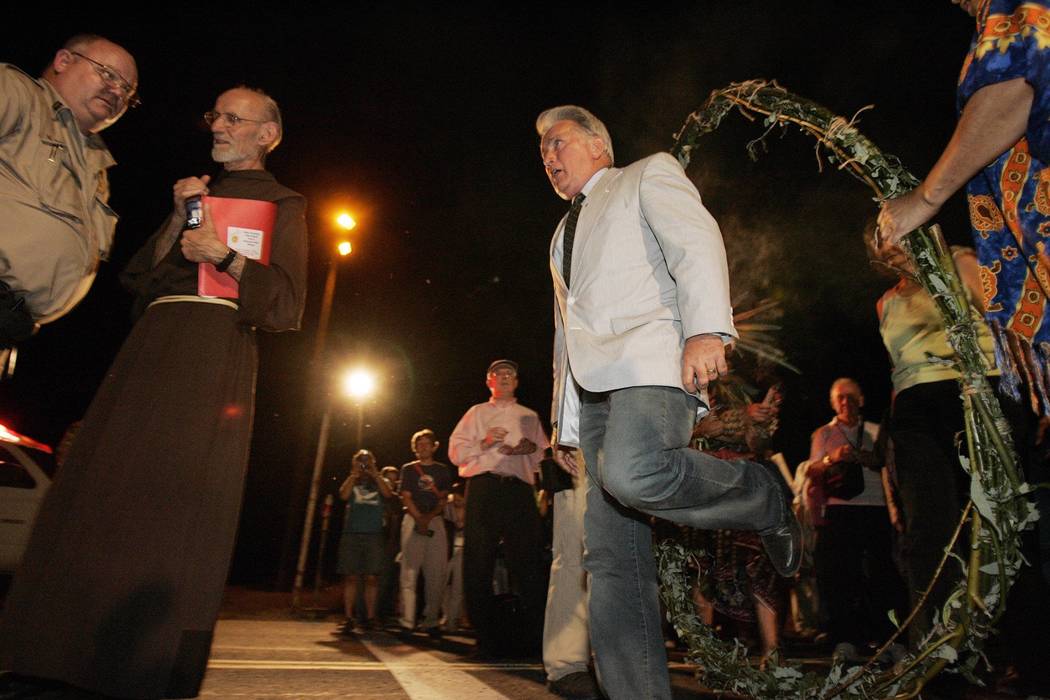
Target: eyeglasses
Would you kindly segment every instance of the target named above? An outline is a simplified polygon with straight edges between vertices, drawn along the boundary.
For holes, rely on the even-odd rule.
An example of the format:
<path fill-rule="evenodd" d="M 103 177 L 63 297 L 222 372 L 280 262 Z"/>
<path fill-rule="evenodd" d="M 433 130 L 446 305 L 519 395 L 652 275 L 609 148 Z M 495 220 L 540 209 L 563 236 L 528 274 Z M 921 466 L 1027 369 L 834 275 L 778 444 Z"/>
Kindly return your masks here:
<path fill-rule="evenodd" d="M 501 368 L 491 371 L 489 376 L 502 377 L 506 377 L 513 378 L 517 377 L 517 373 L 515 370 L 507 368 Z"/>
<path fill-rule="evenodd" d="M 112 68 L 76 51 L 70 51 L 71 54 L 87 61 L 91 64 L 97 74 L 108 87 L 117 88 L 123 93 L 124 99 L 130 109 L 141 105 L 141 100 L 137 94 L 137 87 L 134 86 L 118 72 Z"/>
<path fill-rule="evenodd" d="M 229 112 L 218 112 L 213 110 L 204 113 L 203 117 L 208 126 L 211 126 L 222 117 L 231 127 L 236 127 L 240 122 L 263 123 L 270 120 L 261 120 L 245 118 Z"/>

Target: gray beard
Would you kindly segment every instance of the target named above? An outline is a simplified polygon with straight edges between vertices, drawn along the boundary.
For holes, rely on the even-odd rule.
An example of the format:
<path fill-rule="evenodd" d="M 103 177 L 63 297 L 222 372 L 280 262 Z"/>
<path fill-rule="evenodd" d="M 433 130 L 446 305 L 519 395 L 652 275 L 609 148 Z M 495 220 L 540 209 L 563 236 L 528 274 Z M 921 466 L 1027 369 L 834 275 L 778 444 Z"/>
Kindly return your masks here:
<path fill-rule="evenodd" d="M 229 149 L 223 150 L 218 147 L 213 147 L 211 153 L 212 161 L 219 163 L 225 163 L 235 161 L 241 159 L 241 154 Z"/>
<path fill-rule="evenodd" d="M 255 159 L 258 154 L 254 153 L 247 153 L 228 147 L 224 149 L 213 146 L 211 153 L 212 161 L 219 163 L 226 163 L 242 161 L 249 161 Z"/>

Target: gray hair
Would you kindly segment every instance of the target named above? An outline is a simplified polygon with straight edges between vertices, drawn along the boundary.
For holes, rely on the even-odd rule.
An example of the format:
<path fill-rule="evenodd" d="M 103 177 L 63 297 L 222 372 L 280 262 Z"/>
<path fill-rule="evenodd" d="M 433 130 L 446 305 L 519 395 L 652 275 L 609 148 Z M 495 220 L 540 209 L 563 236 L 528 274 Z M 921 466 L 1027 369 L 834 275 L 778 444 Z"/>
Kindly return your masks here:
<path fill-rule="evenodd" d="M 236 86 L 232 89 L 241 89 L 254 93 L 263 99 L 263 108 L 265 112 L 266 120 L 275 123 L 277 130 L 277 134 L 275 139 L 267 148 L 263 156 L 267 155 L 273 151 L 278 146 L 282 139 L 283 135 L 283 122 L 280 109 L 276 101 L 268 94 L 263 89 L 242 84 Z"/>
<path fill-rule="evenodd" d="M 863 396 L 863 391 L 859 383 L 854 379 L 850 377 L 840 377 L 833 382 L 829 391 L 829 395 L 835 391 L 835 389 L 846 385 L 851 385 L 855 387 L 860 395 Z"/>
<path fill-rule="evenodd" d="M 605 124 L 593 114 L 584 108 L 574 105 L 562 105 L 545 110 L 536 118 L 536 130 L 541 137 L 557 122 L 566 120 L 574 122 L 590 135 L 601 139 L 605 145 L 605 152 L 609 155 L 610 165 L 614 164 L 614 155 L 612 141 Z"/>
<path fill-rule="evenodd" d="M 65 43 L 62 48 L 71 51 L 77 49 L 81 49 L 86 48 L 99 41 L 105 41 L 111 43 L 115 43 L 100 35 L 91 33 L 80 33 L 69 38 Z"/>
<path fill-rule="evenodd" d="M 80 33 L 71 37 L 65 42 L 61 48 L 71 52 L 84 50 L 89 48 L 96 43 L 103 42 L 117 46 L 126 52 L 131 56 L 133 63 L 135 59 L 124 47 L 101 35 L 92 33 Z M 53 77 L 55 74 L 52 61 L 47 64 L 41 73 L 44 78 Z"/>

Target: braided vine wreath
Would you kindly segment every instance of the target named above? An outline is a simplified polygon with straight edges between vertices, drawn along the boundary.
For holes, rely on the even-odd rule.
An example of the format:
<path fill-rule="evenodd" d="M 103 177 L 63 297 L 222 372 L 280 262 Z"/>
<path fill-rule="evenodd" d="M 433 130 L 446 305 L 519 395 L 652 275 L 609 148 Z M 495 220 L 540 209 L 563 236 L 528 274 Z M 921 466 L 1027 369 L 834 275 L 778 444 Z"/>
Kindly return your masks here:
<path fill-rule="evenodd" d="M 857 697 L 915 697 L 929 679 L 946 668 L 973 681 L 983 642 L 990 635 L 1003 609 L 1002 603 L 1023 562 L 1020 550 L 1020 531 L 1039 517 L 1025 495 L 1030 489 L 1019 474 L 1009 429 L 985 375 L 985 366 L 968 303 L 952 259 L 936 226 L 917 230 L 904 238 L 902 246 L 915 264 L 917 280 L 936 302 L 953 349 L 965 419 L 959 461 L 971 478 L 970 498 L 934 578 L 948 571 L 962 572 L 942 608 L 934 613 L 934 625 L 920 647 L 889 671 L 877 672 L 872 663 L 848 668 L 836 662 L 827 675 L 807 673 L 773 658 L 763 671 L 749 663 L 747 649 L 737 639 L 731 644 L 720 641 L 696 616 L 687 567 L 701 553 L 669 540 L 658 545 L 661 593 L 669 618 L 689 650 L 686 659 L 701 666 L 705 687 L 761 699 Z M 760 117 L 767 132 L 747 146 L 754 160 L 763 139 L 773 128 L 795 126 L 817 139 L 828 160 L 870 186 L 879 200 L 896 197 L 919 184 L 894 156 L 884 154 L 852 125 L 821 105 L 788 92 L 774 82 L 753 80 L 714 91 L 700 109 L 690 115 L 676 136 L 671 152 L 685 168 L 699 139 L 718 128 L 724 117 L 735 108 L 752 121 Z M 915 608 L 897 630 L 873 658 L 877 658 L 905 629 L 926 601 L 929 587 Z M 954 544 L 965 531 L 970 545 L 966 559 L 956 555 Z"/>

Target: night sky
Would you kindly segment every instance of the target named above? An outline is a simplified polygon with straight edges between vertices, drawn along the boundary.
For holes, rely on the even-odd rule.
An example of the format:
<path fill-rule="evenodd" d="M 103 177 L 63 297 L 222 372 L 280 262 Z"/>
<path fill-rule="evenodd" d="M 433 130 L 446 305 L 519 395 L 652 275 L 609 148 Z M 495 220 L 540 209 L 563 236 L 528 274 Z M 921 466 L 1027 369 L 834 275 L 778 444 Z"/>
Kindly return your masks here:
<path fill-rule="evenodd" d="M 365 408 L 364 444 L 386 465 L 410 461 L 410 433 L 427 425 L 445 439 L 467 407 L 487 398 L 483 372 L 492 358 L 511 357 L 521 364 L 520 400 L 547 418 L 549 412 L 553 298 L 547 257 L 550 235 L 567 205 L 554 195 L 541 168 L 533 119 L 546 107 L 571 102 L 590 108 L 610 127 L 619 166 L 671 146 L 672 136 L 709 93 L 734 81 L 766 77 L 847 117 L 868 104 L 858 128 L 921 177 L 933 163 L 954 126 L 954 83 L 973 28 L 972 20 L 946 0 L 914 2 L 833 3 L 703 2 L 592 12 L 543 4 L 483 10 L 397 6 L 317 11 L 305 2 L 270 14 L 243 2 L 179 9 L 164 24 L 132 15 L 56 13 L 20 34 L 7 31 L 0 58 L 37 75 L 67 37 L 81 31 L 100 32 L 129 49 L 138 59 L 143 105 L 103 133 L 119 165 L 110 171 L 113 207 L 121 214 L 114 251 L 89 296 L 75 311 L 21 346 L 16 378 L 0 386 L 0 422 L 55 445 L 68 424 L 80 417 L 129 329 L 130 298 L 121 290 L 116 274 L 168 213 L 175 179 L 216 172 L 202 119 L 219 92 L 240 83 L 261 87 L 277 99 L 284 112 L 285 138 L 267 164 L 280 181 L 308 197 L 311 242 L 310 290 L 301 333 L 259 336 L 261 357 L 254 441 L 233 580 L 262 583 L 274 580 L 289 523 L 301 522 L 317 427 L 304 425 L 308 405 L 321 398 L 307 384 L 307 368 L 317 324 L 322 286 L 336 238 L 331 218 L 343 206 L 357 217 L 353 255 L 342 260 L 326 352 L 329 372 L 364 363 L 380 373 L 380 392 Z M 891 281 L 870 272 L 859 233 L 876 211 L 870 190 L 827 164 L 819 173 L 813 139 L 792 131 L 767 138 L 769 153 L 752 164 L 744 147 L 764 129 L 734 115 L 695 152 L 689 172 L 726 237 L 738 309 L 770 296 L 782 304 L 780 343 L 803 375 L 786 374 L 779 445 L 793 465 L 806 457 L 810 431 L 830 418 L 827 388 L 841 374 L 859 377 L 867 393 L 866 417 L 877 421 L 889 403 L 889 367 L 877 330 L 874 302 Z M 337 398 L 324 490 L 334 492 L 356 445 L 356 409 Z M 969 239 L 963 201 L 958 196 L 938 218 L 952 243 Z"/>

